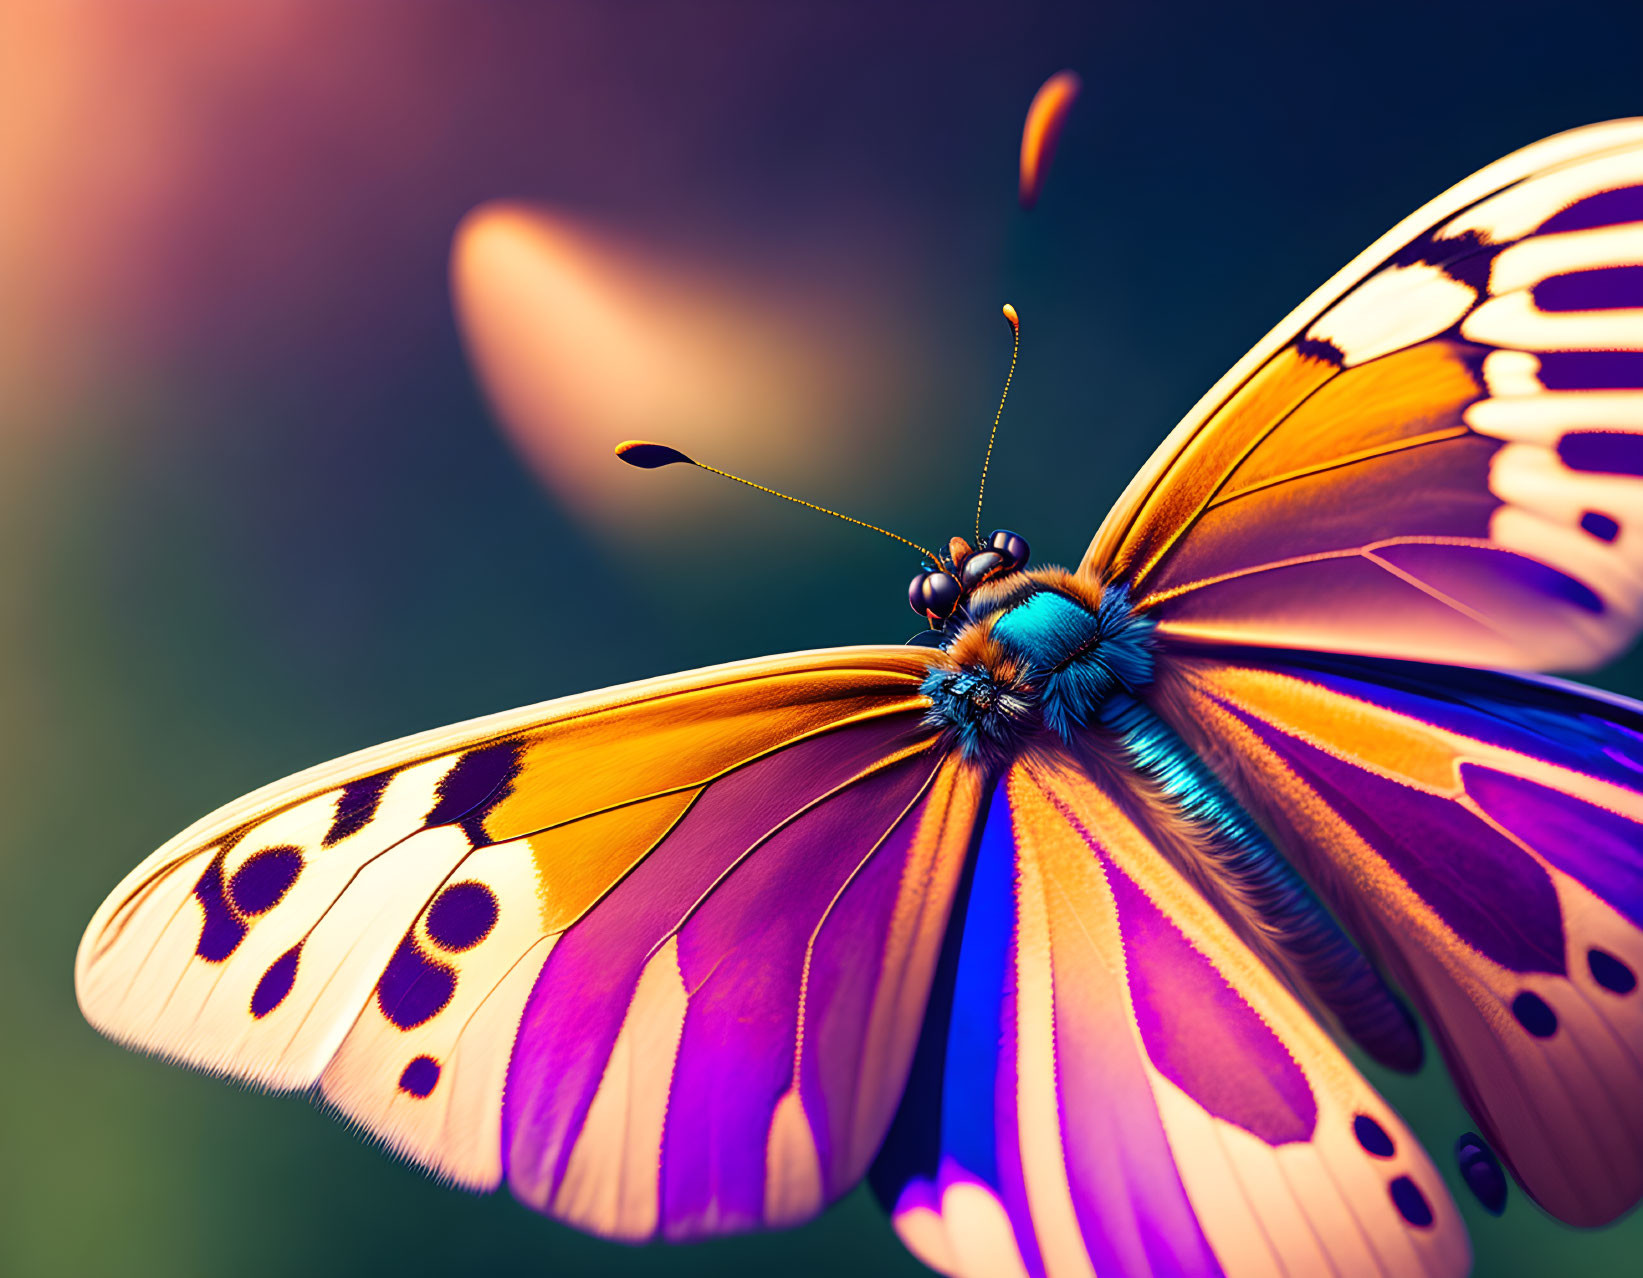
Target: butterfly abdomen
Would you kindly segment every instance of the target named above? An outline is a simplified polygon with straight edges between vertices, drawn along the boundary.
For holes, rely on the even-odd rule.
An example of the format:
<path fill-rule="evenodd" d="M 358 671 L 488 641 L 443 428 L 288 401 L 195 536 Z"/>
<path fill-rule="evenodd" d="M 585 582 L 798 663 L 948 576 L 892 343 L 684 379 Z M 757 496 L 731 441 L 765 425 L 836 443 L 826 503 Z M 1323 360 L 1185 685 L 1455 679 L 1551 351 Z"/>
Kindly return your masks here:
<path fill-rule="evenodd" d="M 1100 718 L 1108 752 L 1140 782 L 1153 810 L 1153 824 L 1161 846 L 1174 850 L 1176 858 L 1245 939 L 1327 1008 L 1350 1036 L 1380 1063 L 1409 1073 L 1419 1067 L 1423 1049 L 1413 1018 L 1302 878 L 1237 800 L 1223 787 L 1206 763 L 1142 701 L 1119 693 L 1104 702 Z"/>

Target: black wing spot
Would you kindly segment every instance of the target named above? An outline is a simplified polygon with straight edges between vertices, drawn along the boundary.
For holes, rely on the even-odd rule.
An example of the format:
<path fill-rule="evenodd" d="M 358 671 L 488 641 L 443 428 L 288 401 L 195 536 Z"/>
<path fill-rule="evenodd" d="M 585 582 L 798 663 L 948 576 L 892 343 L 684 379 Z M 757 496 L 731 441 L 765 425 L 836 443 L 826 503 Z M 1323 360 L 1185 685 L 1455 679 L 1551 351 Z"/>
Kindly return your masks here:
<path fill-rule="evenodd" d="M 518 775 L 524 743 L 521 739 L 511 739 L 484 746 L 466 753 L 438 784 L 436 801 L 424 822 L 429 827 L 459 823 L 476 847 L 489 842 L 481 826 L 485 816 L 512 792 L 512 781 Z"/>
<path fill-rule="evenodd" d="M 388 783 L 396 773 L 390 771 L 351 782 L 344 787 L 339 797 L 332 825 L 322 839 L 322 846 L 329 847 L 363 829 L 374 817 Z"/>

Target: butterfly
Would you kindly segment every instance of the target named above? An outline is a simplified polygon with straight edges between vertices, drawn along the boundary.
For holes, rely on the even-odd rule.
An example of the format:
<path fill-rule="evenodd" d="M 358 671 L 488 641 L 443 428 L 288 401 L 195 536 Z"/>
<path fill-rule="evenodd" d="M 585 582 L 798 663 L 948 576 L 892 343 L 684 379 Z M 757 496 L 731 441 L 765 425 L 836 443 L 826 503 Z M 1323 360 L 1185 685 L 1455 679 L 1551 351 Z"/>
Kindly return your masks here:
<path fill-rule="evenodd" d="M 1462 1274 L 1471 1262 L 1461 1219 L 1430 1159 L 1345 1055 L 1343 1040 L 1396 1069 L 1421 1064 L 1423 1020 L 1484 1138 L 1535 1202 L 1577 1226 L 1613 1221 L 1643 1193 L 1643 705 L 1526 671 L 1591 667 L 1620 652 L 1643 626 L 1643 119 L 1558 134 L 1492 164 L 1402 221 L 1291 314 L 1202 399 L 1128 487 L 1076 569 L 1029 568 L 1027 541 L 1008 530 L 929 553 L 909 593 L 927 642 L 821 650 L 742 662 L 545 703 L 371 748 L 271 785 L 206 817 L 141 863 L 97 911 L 77 952 L 76 989 L 85 1017 L 118 1042 L 279 1091 L 307 1091 L 407 1159 L 469 1190 L 507 1186 L 529 1207 L 609 1238 L 686 1240 L 801 1223 L 866 1178 L 910 1250 L 935 1269 L 957 1275 Z M 640 466 L 690 460 L 658 444 L 625 445 Z"/>

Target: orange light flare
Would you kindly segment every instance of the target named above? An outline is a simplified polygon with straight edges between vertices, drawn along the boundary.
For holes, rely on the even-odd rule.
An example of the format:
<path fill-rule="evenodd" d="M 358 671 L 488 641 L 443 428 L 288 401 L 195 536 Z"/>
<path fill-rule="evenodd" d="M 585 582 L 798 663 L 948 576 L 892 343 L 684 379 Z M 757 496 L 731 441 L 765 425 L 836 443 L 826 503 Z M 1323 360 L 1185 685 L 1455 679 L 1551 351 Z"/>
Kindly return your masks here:
<path fill-rule="evenodd" d="M 1062 70 L 1047 79 L 1034 96 L 1026 116 L 1021 140 L 1019 200 L 1022 207 L 1030 210 L 1038 201 L 1067 115 L 1082 89 L 1081 77 L 1070 70 Z"/>
<path fill-rule="evenodd" d="M 918 377 L 917 328 L 886 306 L 886 264 L 869 265 L 859 245 L 828 253 L 808 239 L 800 268 L 751 268 L 744 257 L 667 250 L 540 206 L 500 200 L 472 210 L 456 231 L 451 258 L 452 295 L 468 354 L 506 437 L 556 496 L 589 522 L 627 541 L 652 539 L 663 524 L 676 529 L 683 514 L 707 527 L 734 519 L 736 497 L 717 484 L 640 477 L 612 460 L 612 445 L 626 438 L 660 436 L 686 451 L 811 495 L 853 500 L 851 481 L 895 462 L 885 450 L 903 447 L 893 425 Z"/>

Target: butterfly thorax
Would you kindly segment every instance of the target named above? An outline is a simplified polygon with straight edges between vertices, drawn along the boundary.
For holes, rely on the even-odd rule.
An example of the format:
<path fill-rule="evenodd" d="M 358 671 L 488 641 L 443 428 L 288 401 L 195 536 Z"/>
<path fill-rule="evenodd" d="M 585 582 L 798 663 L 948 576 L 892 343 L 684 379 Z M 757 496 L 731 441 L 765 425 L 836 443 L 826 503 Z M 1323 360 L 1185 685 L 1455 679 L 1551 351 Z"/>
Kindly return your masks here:
<path fill-rule="evenodd" d="M 964 611 L 943 632 L 944 659 L 924 681 L 923 690 L 932 700 L 931 721 L 952 733 L 958 746 L 971 758 L 1010 753 L 1022 739 L 1040 730 L 1054 733 L 1070 743 L 1083 728 L 1094 725 L 1151 682 L 1154 664 L 1150 621 L 1134 613 L 1122 588 L 1095 586 L 1057 567 L 1005 573 L 966 594 Z"/>

